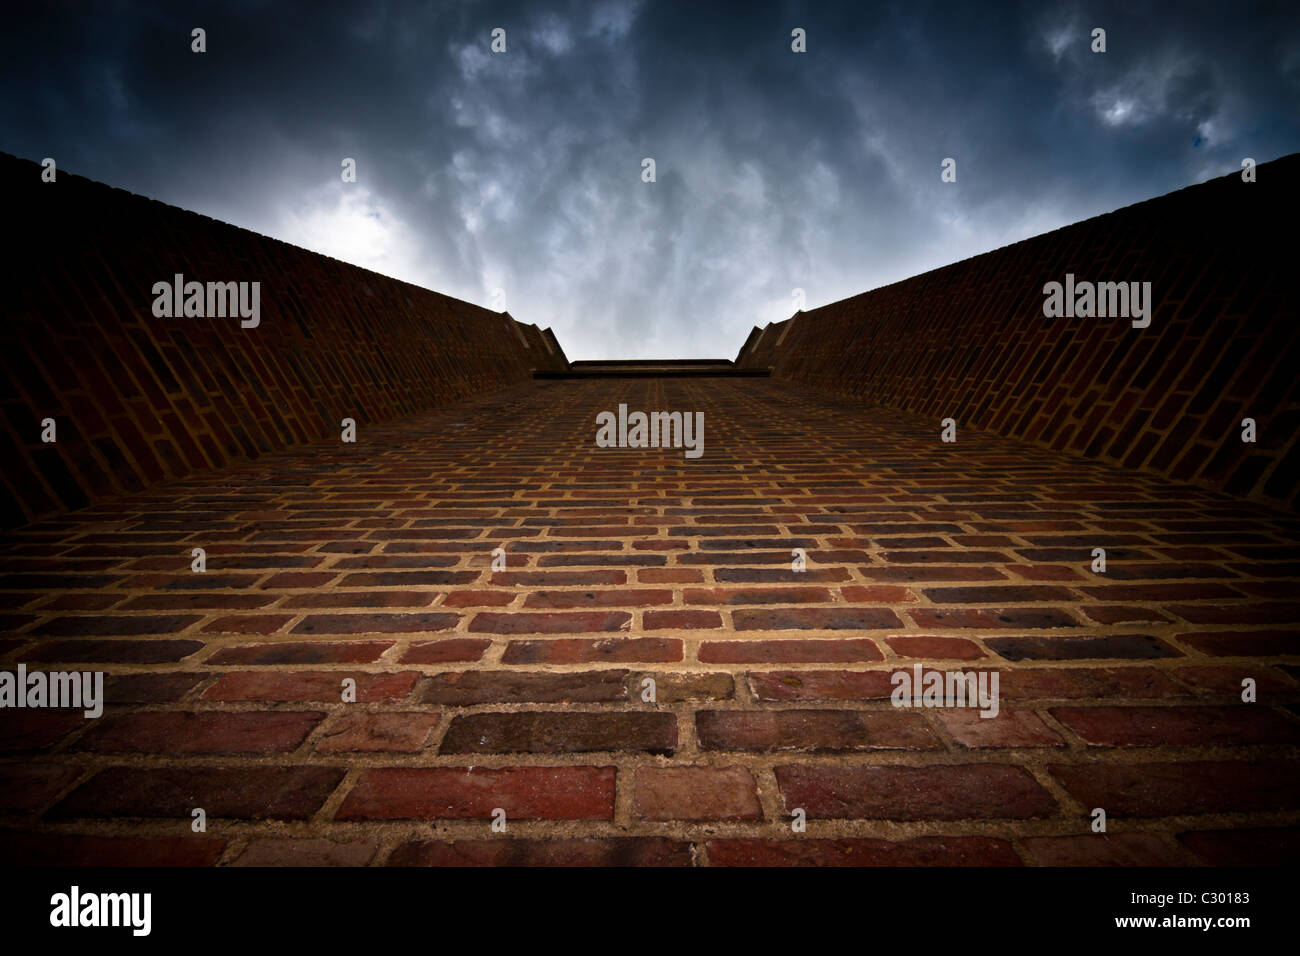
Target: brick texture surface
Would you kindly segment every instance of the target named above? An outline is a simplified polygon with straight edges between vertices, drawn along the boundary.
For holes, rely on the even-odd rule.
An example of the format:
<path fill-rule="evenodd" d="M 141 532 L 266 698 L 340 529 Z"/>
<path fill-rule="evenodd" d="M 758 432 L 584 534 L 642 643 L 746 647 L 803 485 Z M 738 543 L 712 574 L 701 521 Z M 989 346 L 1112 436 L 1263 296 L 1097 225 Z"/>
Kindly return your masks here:
<path fill-rule="evenodd" d="M 16 281 L 0 307 L 0 456 L 6 463 L 0 488 L 0 527 L 10 527 L 118 492 L 132 491 L 307 442 L 339 438 L 342 418 L 353 418 L 358 430 L 357 457 L 363 459 L 370 425 L 527 381 L 534 369 L 560 369 L 568 364 L 553 334 L 509 317 L 202 216 L 59 171 L 57 184 L 41 183 L 39 165 L 0 153 L 10 224 L 27 239 L 8 254 Z M 260 282 L 260 325 L 241 329 L 239 318 L 155 318 L 153 284 L 172 281 L 176 274 L 198 282 Z M 48 417 L 57 421 L 57 443 L 41 443 L 41 422 Z"/>
<path fill-rule="evenodd" d="M 1258 166 L 1258 181 L 1246 184 L 1235 174 L 1152 199 L 755 329 L 736 360 L 742 368 L 772 368 L 776 377 L 926 416 L 937 436 L 942 419 L 952 417 L 962 435 L 978 429 L 1256 499 L 1294 504 L 1300 485 L 1300 397 L 1297 391 L 1300 333 L 1295 317 L 1291 255 L 1285 243 L 1239 243 L 1227 237 L 1270 234 L 1276 221 L 1295 213 L 1300 192 L 1300 154 Z M 1149 328 L 1135 329 L 1127 318 L 1043 317 L 1044 284 L 1064 281 L 1068 272 L 1083 282 L 1151 282 L 1154 304 Z M 1259 431 L 1254 444 L 1240 441 L 1242 419 L 1255 418 Z"/>
<path fill-rule="evenodd" d="M 106 673 L 104 715 L 87 720 L 78 709 L 0 710 L 0 862 L 25 865 L 1104 865 L 1269 865 L 1293 860 L 1300 830 L 1300 521 L 1295 514 L 1297 333 L 1272 246 L 1251 241 L 1255 223 L 1293 200 L 1296 157 L 1261 166 L 1257 185 L 1215 181 L 812 312 L 750 337 L 739 362 L 775 375 L 580 375 L 547 334 L 497 314 L 61 173 L 58 190 L 16 188 L 12 201 L 29 246 L 0 336 L 4 535 L 0 535 L 0 670 L 97 670 Z M 1148 331 L 1114 320 L 1044 320 L 1039 289 L 1069 271 L 1089 280 L 1152 280 L 1157 304 Z M 264 281 L 261 328 L 219 320 L 153 321 L 150 286 L 178 271 L 196 279 Z M 704 456 L 687 460 L 680 449 L 596 448 L 595 415 L 618 407 L 704 413 Z M 998 677 L 1000 713 L 892 704 L 896 681 L 917 667 Z M 1242 446 L 1234 424 L 1258 418 L 1261 442 Z M 39 420 L 59 420 L 58 444 L 39 442 Z M 939 417 L 958 419 L 959 441 L 939 441 Z M 343 416 L 359 424 L 356 444 L 336 440 Z M 1105 835 L 1090 830 L 1096 807 L 1109 817 Z M 202 547 L 208 570 L 191 571 L 191 550 Z M 1106 548 L 1106 572 L 1092 570 L 1093 549 Z"/>
<path fill-rule="evenodd" d="M 943 445 L 926 417 L 762 378 L 545 380 L 376 426 L 363 461 L 350 447 L 312 445 L 117 498 L 4 535 L 0 587 L 8 618 L 0 667 L 104 669 L 109 702 L 98 721 L 67 711 L 5 711 L 0 717 L 0 858 L 11 861 L 263 865 L 1144 865 L 1282 862 L 1300 819 L 1300 661 L 1300 524 L 1291 513 L 980 432 Z M 623 401 L 635 408 L 689 408 L 706 412 L 706 456 L 691 462 L 675 450 L 596 449 L 594 413 Z M 917 666 L 999 673 L 1001 713 L 891 706 L 891 675 Z M 1107 574 L 1091 571 L 1092 547 L 1110 548 Z M 208 549 L 208 571 L 189 571 L 191 547 Z M 189 834 L 192 808 L 206 809 L 208 833 Z M 1108 834 L 1090 832 L 1092 808 L 1107 809 Z M 807 551 L 805 575 L 790 569 L 795 546 Z M 1241 701 L 1243 679 L 1256 681 L 1258 702 Z M 505 548 L 507 571 L 492 568 L 496 547 Z"/>

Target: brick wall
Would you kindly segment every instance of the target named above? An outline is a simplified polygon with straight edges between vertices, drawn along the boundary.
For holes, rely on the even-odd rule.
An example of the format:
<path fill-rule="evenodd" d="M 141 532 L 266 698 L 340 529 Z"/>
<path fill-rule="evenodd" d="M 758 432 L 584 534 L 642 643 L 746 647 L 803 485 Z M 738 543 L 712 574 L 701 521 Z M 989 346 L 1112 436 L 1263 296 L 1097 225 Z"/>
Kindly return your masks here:
<path fill-rule="evenodd" d="M 937 436 L 940 418 L 953 417 L 961 428 L 978 428 L 1245 497 L 1294 507 L 1300 476 L 1300 400 L 1295 389 L 1300 359 L 1300 327 L 1293 290 L 1293 244 L 1282 239 L 1296 209 L 1299 154 L 1258 166 L 1254 184 L 1235 174 L 1132 206 L 804 313 L 751 334 L 736 361 L 743 368 L 771 367 L 775 376 L 882 405 L 933 415 Z M 1067 272 L 1081 281 L 1150 281 L 1154 303 L 1150 327 L 1137 330 L 1124 318 L 1044 318 L 1044 283 L 1063 282 Z M 1249 416 L 1258 422 L 1257 443 L 1241 441 L 1241 420 Z"/>
<path fill-rule="evenodd" d="M 0 323 L 0 456 L 4 461 L 0 498 L 0 522 L 5 528 L 84 504 L 103 495 L 136 489 L 302 443 L 338 437 L 345 416 L 365 426 L 529 380 L 534 369 L 564 369 L 568 363 L 550 331 L 236 227 L 60 171 L 56 183 L 41 183 L 39 165 L 0 153 L 9 235 L 23 237 L 20 250 L 9 253 L 11 270 Z M 152 287 L 178 273 L 188 280 L 261 282 L 261 325 L 243 329 L 238 318 L 155 318 Z M 57 422 L 57 443 L 41 442 L 41 420 Z"/>

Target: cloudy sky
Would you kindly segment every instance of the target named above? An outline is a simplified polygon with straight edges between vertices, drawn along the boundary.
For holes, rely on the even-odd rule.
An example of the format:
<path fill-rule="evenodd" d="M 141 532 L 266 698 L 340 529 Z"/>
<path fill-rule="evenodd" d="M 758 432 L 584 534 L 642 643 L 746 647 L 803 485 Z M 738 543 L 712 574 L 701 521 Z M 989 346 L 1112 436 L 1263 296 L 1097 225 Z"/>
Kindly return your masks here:
<path fill-rule="evenodd" d="M 196 211 L 488 307 L 497 288 L 515 318 L 553 328 L 571 358 L 734 357 L 750 328 L 791 315 L 796 287 L 811 308 L 1238 168 L 1245 155 L 1262 162 L 1300 149 L 1300 3 L 951 3 L 579 2 L 225 2 L 214 4 L 120 2 L 10 5 L 0 40 L 0 149 Z M 192 28 L 206 29 L 207 53 L 191 53 Z M 357 183 L 341 182 L 342 158 L 356 159 Z M 957 182 L 940 182 L 941 161 L 956 159 Z M 1093 28 L 1106 29 L 1106 53 L 1091 52 Z M 806 30 L 806 53 L 791 51 L 793 29 Z M 493 29 L 505 29 L 506 52 L 491 52 Z M 657 182 L 641 181 L 645 157 L 654 158 Z"/>

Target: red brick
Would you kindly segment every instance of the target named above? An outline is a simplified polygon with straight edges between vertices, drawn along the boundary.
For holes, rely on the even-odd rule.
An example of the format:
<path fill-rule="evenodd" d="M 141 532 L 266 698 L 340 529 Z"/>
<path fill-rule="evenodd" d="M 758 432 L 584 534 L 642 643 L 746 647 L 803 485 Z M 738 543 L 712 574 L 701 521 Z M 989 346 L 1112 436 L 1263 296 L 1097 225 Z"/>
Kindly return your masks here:
<path fill-rule="evenodd" d="M 1103 746 L 1192 746 L 1226 744 L 1286 744 L 1300 742 L 1300 726 L 1273 710 L 1258 704 L 1241 704 L 1235 707 L 1191 706 L 1059 707 L 1050 711 L 1053 716 L 1089 744 Z"/>
<path fill-rule="evenodd" d="M 217 665 L 256 665 L 267 666 L 289 664 L 356 663 L 373 663 L 392 646 L 394 642 L 317 642 L 288 641 L 273 643 L 244 645 L 222 648 L 210 657 L 207 663 Z"/>
<path fill-rule="evenodd" d="M 603 639 L 559 638 L 527 641 L 512 640 L 503 654 L 502 662 L 506 664 L 568 664 L 598 661 L 625 662 L 675 662 L 683 659 L 683 645 L 680 639 L 661 638 Z"/>
<path fill-rule="evenodd" d="M 935 716 L 946 732 L 965 748 L 1063 747 L 1065 743 L 1057 733 L 1048 727 L 1036 713 L 1030 710 L 1001 708 L 995 717 L 984 717 L 979 710 L 964 710 L 948 709 L 936 710 Z"/>
<path fill-rule="evenodd" d="M 915 820 L 938 819 L 1014 819 L 1050 816 L 1056 809 L 1055 799 L 1022 767 L 990 764 L 963 765 L 918 767 L 826 766 L 778 766 L 775 771 L 787 811 L 802 807 L 809 818 Z"/>
<path fill-rule="evenodd" d="M 708 610 L 657 610 L 655 611 L 646 611 L 643 616 L 643 627 L 648 630 L 668 629 L 687 630 L 718 628 L 724 626 L 720 612 Z"/>
<path fill-rule="evenodd" d="M 445 754 L 490 753 L 578 753 L 620 751 L 669 754 L 676 750 L 678 739 L 676 717 L 669 712 L 574 712 L 532 711 L 526 712 L 463 714 L 454 718 L 445 735 L 439 752 Z"/>
<path fill-rule="evenodd" d="M 872 604 L 876 605 L 913 602 L 917 600 L 916 594 L 910 589 L 898 586 L 875 585 L 873 586 L 845 586 L 840 589 L 841 594 L 846 602 L 857 604 Z"/>
<path fill-rule="evenodd" d="M 1150 817 L 1213 813 L 1275 812 L 1300 808 L 1300 762 L 1268 759 L 1255 761 L 1197 761 L 1149 763 L 1053 765 L 1049 768 L 1074 798 L 1089 808 L 1102 806 L 1111 816 Z"/>
<path fill-rule="evenodd" d="M 630 626 L 631 614 L 623 611 L 597 612 L 580 612 L 526 613 L 506 613 L 484 612 L 476 614 L 470 623 L 469 630 L 473 632 L 507 634 L 540 633 L 566 633 L 603 632 L 625 630 Z"/>
<path fill-rule="evenodd" d="M 338 820 L 411 819 L 489 819 L 497 807 L 505 811 L 508 826 L 509 820 L 613 819 L 615 769 L 611 767 L 578 767 L 521 767 L 500 769 L 443 767 L 433 768 L 379 768 L 362 770 L 357 782 L 343 802 L 336 815 Z"/>
<path fill-rule="evenodd" d="M 105 683 L 105 698 L 107 703 L 168 703 L 180 700 L 190 691 L 208 679 L 207 675 L 194 673 L 143 673 L 107 676 Z"/>
<path fill-rule="evenodd" d="M 883 655 L 874 642 L 868 639 L 806 640 L 717 641 L 703 642 L 699 648 L 699 660 L 706 663 L 800 663 L 883 661 Z"/>
<path fill-rule="evenodd" d="M 42 622 L 28 632 L 32 635 L 47 637 L 119 637 L 140 635 L 173 634 L 200 620 L 200 615 L 142 615 L 102 616 L 81 615 L 58 617 Z"/>
<path fill-rule="evenodd" d="M 449 638 L 449 639 L 412 643 L 402 655 L 399 662 L 407 664 L 429 664 L 451 662 L 470 662 L 480 660 L 491 643 L 491 639 L 469 638 Z"/>
<path fill-rule="evenodd" d="M 1018 585 L 985 585 L 979 586 L 944 587 L 927 587 L 921 591 L 930 600 L 939 604 L 975 604 L 979 603 L 998 604 L 1041 601 L 1046 602 L 1068 602 L 1076 600 L 1076 595 L 1068 589 L 1059 587 Z"/>
<path fill-rule="evenodd" d="M 1287 693 L 1296 690 L 1295 685 L 1275 670 L 1266 666 L 1245 664 L 1241 665 L 1208 665 L 1179 667 L 1169 672 L 1177 680 L 1200 693 L 1230 700 L 1240 704 L 1243 691 L 1243 679 L 1250 678 L 1255 682 L 1257 695 Z"/>
<path fill-rule="evenodd" d="M 1013 669 L 1001 671 L 1000 694 L 1002 698 L 1015 700 L 1101 698 L 1124 698 L 1145 699 L 1185 696 L 1184 688 L 1163 672 L 1150 667 L 1119 667 L 1115 668 L 1049 668 Z"/>
<path fill-rule="evenodd" d="M 733 612 L 733 621 L 737 630 L 767 630 L 798 629 L 802 630 L 841 629 L 865 630 L 902 627 L 902 623 L 889 608 L 855 607 L 851 608 L 813 608 L 741 609 Z"/>
<path fill-rule="evenodd" d="M 371 713 L 362 711 L 348 710 L 329 719 L 314 742 L 316 752 L 419 752 L 439 720 L 439 714 L 420 712 L 387 712 Z"/>
<path fill-rule="evenodd" d="M 774 701 L 799 700 L 888 699 L 893 691 L 889 671 L 774 671 L 748 674 L 751 691 L 757 699 Z"/>
<path fill-rule="evenodd" d="M 415 685 L 419 675 L 413 672 L 374 674 L 361 672 L 333 671 L 241 671 L 224 674 L 202 694 L 202 699 L 214 701 L 245 701 L 342 703 L 344 678 L 350 678 L 356 681 L 356 703 L 404 699 Z"/>
<path fill-rule="evenodd" d="M 705 750 L 763 751 L 801 750 L 814 751 L 868 751 L 884 749 L 926 750 L 941 748 L 941 744 L 919 713 L 849 711 L 845 710 L 771 710 L 767 711 L 704 711 L 696 714 L 696 724 L 701 748 Z"/>
<path fill-rule="evenodd" d="M 1155 623 L 1166 623 L 1172 619 L 1153 609 L 1139 606 L 1123 605 L 1080 605 L 1081 612 L 1092 620 L 1102 624 Z"/>
<path fill-rule="evenodd" d="M 395 608 L 428 607 L 439 594 L 431 591 L 376 591 L 365 593 L 349 591 L 326 591 L 326 592 L 293 596 L 284 601 L 279 607 L 296 609 L 357 608 Z"/>
<path fill-rule="evenodd" d="M 217 818 L 306 820 L 319 809 L 344 777 L 344 769 L 331 767 L 306 767 L 243 766 L 235 767 L 192 766 L 159 768 L 113 767 L 100 771 L 49 810 L 46 815 L 50 819 L 139 817 L 182 819 L 189 823 L 192 808 L 203 807 L 210 821 Z"/>
<path fill-rule="evenodd" d="M 917 636 L 906 635 L 886 638 L 886 642 L 895 654 L 904 657 L 935 660 L 972 660 L 986 657 L 985 653 L 973 642 L 964 638 L 933 636 Z"/>
<path fill-rule="evenodd" d="M 523 585 L 528 586 L 559 587 L 570 586 L 623 585 L 627 583 L 626 571 L 621 570 L 593 570 L 589 571 L 536 571 L 496 572 L 492 574 L 489 583 L 495 586 Z"/>
<path fill-rule="evenodd" d="M 442 604 L 443 607 L 468 607 L 501 606 L 507 605 L 516 597 L 516 593 L 511 591 L 479 589 L 480 590 L 458 590 L 447 595 Z"/>
<path fill-rule="evenodd" d="M 741 605 L 764 604 L 828 603 L 833 600 L 830 589 L 815 587 L 770 587 L 749 589 L 737 588 L 687 588 L 684 593 L 685 603 L 699 605 Z"/>
<path fill-rule="evenodd" d="M 750 771 L 743 767 L 637 767 L 635 773 L 634 813 L 641 819 L 658 821 L 675 820 L 699 821 L 712 820 L 762 820 L 762 810 L 758 799 L 755 781 Z"/>
<path fill-rule="evenodd" d="M 524 603 L 525 608 L 550 608 L 559 609 L 597 607 L 645 607 L 672 603 L 673 592 L 668 590 L 644 589 L 636 588 L 613 590 L 582 590 L 536 591 L 529 594 Z"/>
<path fill-rule="evenodd" d="M 77 749 L 102 752 L 173 753 L 179 754 L 288 752 L 296 749 L 325 715 L 314 712 L 202 712 L 198 713 L 163 711 L 137 713 L 106 717 L 77 741 Z"/>
<path fill-rule="evenodd" d="M 679 568 L 651 568 L 637 571 L 637 579 L 639 583 L 658 584 L 684 584 L 697 583 L 703 581 L 703 574 L 698 570 Z"/>
<path fill-rule="evenodd" d="M 291 634 L 325 634 L 404 633 L 446 630 L 455 627 L 460 615 L 453 613 L 427 612 L 423 613 L 312 614 L 306 617 L 292 628 Z"/>
<path fill-rule="evenodd" d="M 624 684 L 628 671 L 608 669 L 565 673 L 511 671 L 507 670 L 450 672 L 430 676 L 423 681 L 417 697 L 424 703 L 451 705 L 470 705 L 482 703 L 551 702 L 601 702 L 627 699 Z"/>
<path fill-rule="evenodd" d="M 1070 627 L 1077 626 L 1077 621 L 1066 611 L 1058 609 L 1022 608 L 1008 608 L 999 610 L 943 609 L 911 609 L 906 612 L 918 626 L 925 628 L 1015 628 L 1020 629 Z"/>

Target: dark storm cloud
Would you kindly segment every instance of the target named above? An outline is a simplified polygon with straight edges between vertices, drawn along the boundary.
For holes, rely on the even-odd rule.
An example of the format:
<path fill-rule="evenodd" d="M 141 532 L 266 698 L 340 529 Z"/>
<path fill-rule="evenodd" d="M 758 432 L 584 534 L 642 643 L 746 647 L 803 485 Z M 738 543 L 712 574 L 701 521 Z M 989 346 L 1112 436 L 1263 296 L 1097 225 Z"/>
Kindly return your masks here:
<path fill-rule="evenodd" d="M 798 286 L 811 307 L 1238 168 L 1244 155 L 1263 161 L 1300 149 L 1300 22 L 1292 4 L 771 4 L 609 3 L 225 3 L 212 6 L 81 4 L 11 11 L 0 49 L 6 95 L 0 103 L 0 148 L 226 220 L 487 306 L 498 287 L 516 318 L 554 327 L 571 357 L 733 356 L 751 326 L 786 317 Z M 195 25 L 207 29 L 208 53 L 191 54 L 189 35 Z M 341 158 L 357 159 L 358 183 L 339 181 Z M 958 183 L 939 182 L 944 157 L 957 159 Z M 489 52 L 492 28 L 507 30 L 507 53 Z M 1090 32 L 1105 27 L 1109 52 L 1092 54 Z M 808 53 L 791 53 L 790 31 L 807 30 Z M 641 182 L 641 160 L 656 159 L 657 183 Z"/>

